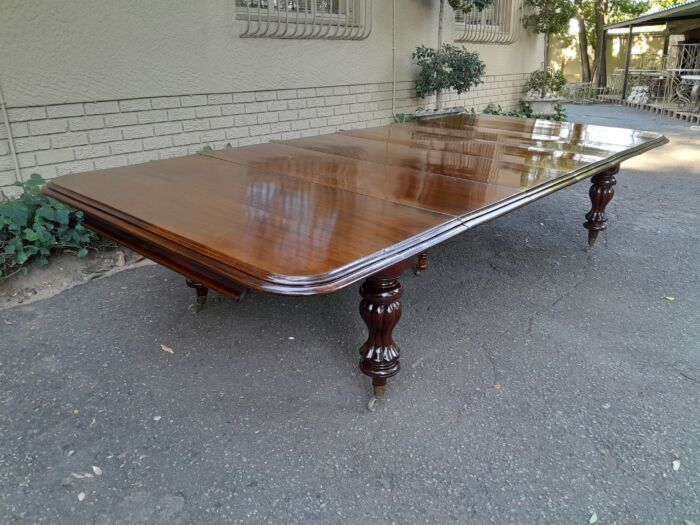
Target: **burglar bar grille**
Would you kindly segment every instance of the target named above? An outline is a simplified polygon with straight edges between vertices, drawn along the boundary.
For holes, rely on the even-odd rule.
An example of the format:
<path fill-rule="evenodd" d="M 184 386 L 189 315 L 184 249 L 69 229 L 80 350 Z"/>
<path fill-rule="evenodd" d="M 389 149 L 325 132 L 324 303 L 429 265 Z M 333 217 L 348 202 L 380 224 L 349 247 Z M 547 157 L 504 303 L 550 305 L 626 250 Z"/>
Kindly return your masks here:
<path fill-rule="evenodd" d="M 236 18 L 247 22 L 245 29 L 240 36 L 246 38 L 318 39 L 336 40 L 362 40 L 369 36 L 372 26 L 372 0 L 236 0 Z"/>
<path fill-rule="evenodd" d="M 455 41 L 459 42 L 474 42 L 500 44 L 511 44 L 518 40 L 522 25 L 522 0 L 494 0 L 490 6 L 480 11 L 475 9 L 466 14 L 459 11 L 455 11 L 455 20 L 458 31 L 463 32 Z"/>

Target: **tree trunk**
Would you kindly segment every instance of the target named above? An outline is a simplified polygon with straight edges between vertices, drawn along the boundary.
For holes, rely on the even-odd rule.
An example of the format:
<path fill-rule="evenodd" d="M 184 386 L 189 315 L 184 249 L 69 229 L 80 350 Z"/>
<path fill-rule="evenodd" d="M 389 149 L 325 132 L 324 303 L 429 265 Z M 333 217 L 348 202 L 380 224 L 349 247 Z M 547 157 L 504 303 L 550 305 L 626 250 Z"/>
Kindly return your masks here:
<path fill-rule="evenodd" d="M 541 98 L 546 98 L 546 92 L 547 72 L 548 68 L 549 46 L 549 34 L 545 32 L 544 37 L 544 49 L 543 82 L 541 90 Z"/>
<path fill-rule="evenodd" d="M 442 47 L 443 41 L 443 20 L 444 14 L 445 0 L 440 0 L 439 16 L 438 29 L 438 46 L 437 48 L 439 53 Z M 435 109 L 438 110 L 440 109 L 442 95 L 441 90 L 438 89 L 436 93 L 436 105 Z"/>
<path fill-rule="evenodd" d="M 588 41 L 583 19 L 579 18 L 578 20 L 579 24 L 579 50 L 581 62 L 581 76 L 582 82 L 591 82 L 592 78 L 590 62 L 588 51 Z"/>
<path fill-rule="evenodd" d="M 595 50 L 594 67 L 598 81 L 599 86 L 605 85 L 606 81 L 606 76 L 605 67 L 601 67 L 604 62 L 604 55 L 606 50 L 604 47 L 604 26 L 606 25 L 608 17 L 608 0 L 595 0 L 595 28 L 596 46 Z"/>
<path fill-rule="evenodd" d="M 575 0 L 575 4 L 577 8 L 578 35 L 579 47 L 579 51 L 581 63 L 581 78 L 582 82 L 590 82 L 592 79 L 589 55 L 588 54 L 588 40 L 585 25 L 582 6 L 582 0 Z"/>
<path fill-rule="evenodd" d="M 605 88 L 607 85 L 607 70 L 606 61 L 607 39 L 605 32 L 603 38 L 602 52 L 599 63 L 599 68 L 597 78 L 598 80 L 597 85 L 602 88 Z"/>

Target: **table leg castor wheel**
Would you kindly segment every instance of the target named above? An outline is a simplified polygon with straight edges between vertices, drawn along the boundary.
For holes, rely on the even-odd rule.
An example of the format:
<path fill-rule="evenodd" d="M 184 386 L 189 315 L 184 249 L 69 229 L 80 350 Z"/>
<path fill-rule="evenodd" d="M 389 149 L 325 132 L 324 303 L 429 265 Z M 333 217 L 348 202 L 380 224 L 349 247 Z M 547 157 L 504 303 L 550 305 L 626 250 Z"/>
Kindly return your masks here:
<path fill-rule="evenodd" d="M 373 391 L 372 395 L 369 400 L 367 407 L 369 411 L 374 412 L 376 409 L 380 401 L 384 399 L 385 391 L 385 385 L 373 385 Z"/>
<path fill-rule="evenodd" d="M 414 274 L 419 277 L 423 271 L 427 269 L 428 261 L 428 256 L 427 252 L 423 252 L 418 255 L 417 263 L 414 267 Z"/>
<path fill-rule="evenodd" d="M 200 312 L 204 308 L 204 304 L 202 303 L 197 302 L 197 303 L 190 304 L 188 307 L 188 311 L 193 314 L 196 314 Z"/>
<path fill-rule="evenodd" d="M 200 283 L 191 279 L 187 279 L 186 284 L 188 287 L 193 288 L 196 292 L 196 303 L 189 306 L 190 313 L 196 313 L 201 310 L 206 303 L 208 294 L 208 288 Z"/>

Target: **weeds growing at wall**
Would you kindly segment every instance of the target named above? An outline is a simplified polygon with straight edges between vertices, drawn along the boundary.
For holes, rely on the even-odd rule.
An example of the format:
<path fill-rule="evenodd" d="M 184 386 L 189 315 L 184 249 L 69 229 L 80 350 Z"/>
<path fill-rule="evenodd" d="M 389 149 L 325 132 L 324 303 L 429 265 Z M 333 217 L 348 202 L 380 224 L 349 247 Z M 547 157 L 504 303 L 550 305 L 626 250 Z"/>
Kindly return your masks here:
<path fill-rule="evenodd" d="M 493 103 L 489 103 L 483 111 L 484 114 L 494 115 L 507 116 L 522 118 L 529 118 L 532 116 L 532 112 L 529 107 L 525 106 L 520 109 L 509 111 L 508 112 L 504 111 L 500 104 Z"/>
<path fill-rule="evenodd" d="M 483 114 L 507 116 L 522 118 L 532 118 L 532 111 L 528 106 L 524 106 L 519 109 L 505 112 L 499 104 L 491 103 L 483 110 Z M 554 106 L 554 116 L 544 118 L 547 120 L 553 120 L 559 122 L 567 122 L 567 116 L 565 108 L 561 103 L 557 102 Z"/>
<path fill-rule="evenodd" d="M 88 248 L 97 241 L 97 236 L 83 226 L 83 213 L 42 194 L 41 189 L 45 181 L 39 174 L 32 174 L 28 181 L 15 183 L 23 190 L 19 196 L 10 198 L 0 203 L 0 281 L 23 269 L 28 262 L 33 261 L 40 265 L 47 264 L 49 256 L 57 250 L 74 251 L 79 258 L 88 254 Z"/>
<path fill-rule="evenodd" d="M 567 116 L 566 111 L 564 107 L 561 103 L 557 102 L 554 106 L 555 115 L 553 116 L 553 120 L 559 122 L 566 122 L 567 120 Z"/>
<path fill-rule="evenodd" d="M 397 123 L 406 123 L 416 121 L 416 119 L 413 115 L 409 114 L 401 113 L 396 113 L 394 116 L 394 122 Z"/>

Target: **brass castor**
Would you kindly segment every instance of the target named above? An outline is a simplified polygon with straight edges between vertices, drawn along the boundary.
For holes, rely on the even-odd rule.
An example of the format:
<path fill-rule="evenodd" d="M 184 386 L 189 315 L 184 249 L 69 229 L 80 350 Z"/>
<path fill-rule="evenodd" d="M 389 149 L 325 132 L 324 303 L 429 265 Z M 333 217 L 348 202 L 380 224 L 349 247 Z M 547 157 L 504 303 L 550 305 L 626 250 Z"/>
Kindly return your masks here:
<path fill-rule="evenodd" d="M 414 274 L 419 277 L 425 269 L 426 271 L 428 264 L 428 252 L 423 252 L 418 255 L 417 263 L 414 268 Z"/>
<path fill-rule="evenodd" d="M 373 413 L 376 409 L 380 401 L 384 399 L 385 391 L 385 385 L 373 385 L 373 393 L 368 402 L 367 409 Z"/>
<path fill-rule="evenodd" d="M 191 288 L 195 290 L 196 294 L 196 303 L 189 306 L 190 312 L 195 313 L 199 312 L 203 308 L 206 303 L 208 294 L 208 288 L 200 283 L 190 279 L 186 279 L 186 285 Z"/>
<path fill-rule="evenodd" d="M 196 302 L 197 303 L 192 303 L 188 305 L 188 311 L 193 314 L 197 314 L 198 313 L 204 308 L 204 304 Z"/>

